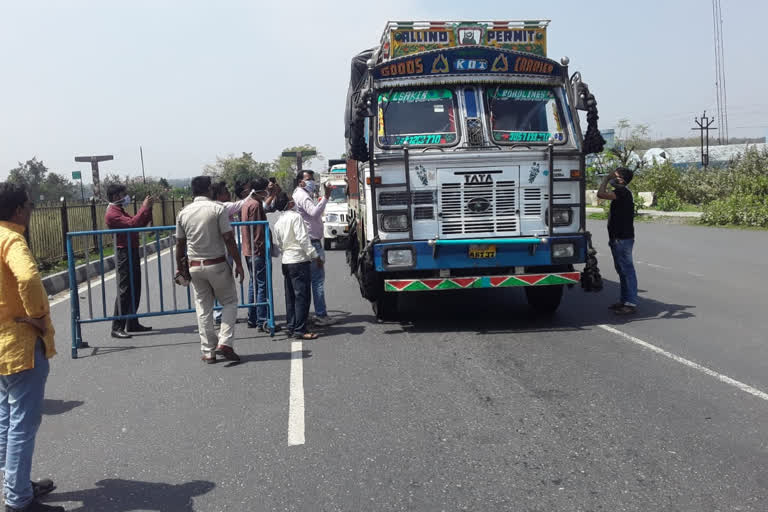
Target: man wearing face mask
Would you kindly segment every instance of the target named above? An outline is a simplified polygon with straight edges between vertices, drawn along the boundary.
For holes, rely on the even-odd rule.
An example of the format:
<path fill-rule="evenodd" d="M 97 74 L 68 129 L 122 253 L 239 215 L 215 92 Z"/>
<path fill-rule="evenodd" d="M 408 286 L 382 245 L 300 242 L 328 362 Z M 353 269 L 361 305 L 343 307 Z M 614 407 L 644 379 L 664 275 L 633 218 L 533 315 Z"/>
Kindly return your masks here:
<path fill-rule="evenodd" d="M 114 316 L 135 314 L 138 309 L 141 293 L 141 262 L 139 248 L 139 233 L 130 233 L 130 238 L 124 233 L 117 235 L 117 269 L 118 291 L 115 303 Z M 138 228 L 147 226 L 152 221 L 152 208 L 154 200 L 151 196 L 147 196 L 135 216 L 129 215 L 125 209 L 131 202 L 125 186 L 120 184 L 111 184 L 107 190 L 107 196 L 110 202 L 105 215 L 105 223 L 108 229 Z M 152 327 L 143 326 L 135 319 L 114 319 L 112 326 L 111 336 L 120 339 L 132 338 L 129 332 L 143 332 L 150 331 Z M 131 292 L 131 281 L 133 285 L 133 298 Z"/>
<path fill-rule="evenodd" d="M 324 268 L 325 254 L 322 243 L 323 233 L 323 224 L 322 217 L 331 192 L 331 187 L 326 187 L 324 196 L 316 204 L 313 198 L 318 189 L 317 183 L 314 179 L 314 172 L 309 170 L 301 170 L 297 175 L 296 186 L 292 198 L 295 204 L 296 211 L 301 215 L 310 237 L 311 243 L 319 257 L 311 262 L 311 278 L 312 296 L 315 312 L 315 324 L 321 326 L 329 326 L 336 322 L 328 316 L 326 306 L 324 294 Z"/>
<path fill-rule="evenodd" d="M 634 206 L 633 195 L 627 187 L 633 177 L 633 172 L 629 169 L 622 167 L 618 167 L 604 178 L 599 188 L 597 196 L 602 199 L 611 200 L 608 224 L 609 242 L 616 270 L 620 279 L 620 301 L 610 306 L 617 315 L 628 315 L 636 312 L 638 297 L 638 291 L 637 278 L 632 259 L 632 252 L 635 240 L 634 225 Z M 613 187 L 613 191 L 606 190 L 609 184 Z"/>

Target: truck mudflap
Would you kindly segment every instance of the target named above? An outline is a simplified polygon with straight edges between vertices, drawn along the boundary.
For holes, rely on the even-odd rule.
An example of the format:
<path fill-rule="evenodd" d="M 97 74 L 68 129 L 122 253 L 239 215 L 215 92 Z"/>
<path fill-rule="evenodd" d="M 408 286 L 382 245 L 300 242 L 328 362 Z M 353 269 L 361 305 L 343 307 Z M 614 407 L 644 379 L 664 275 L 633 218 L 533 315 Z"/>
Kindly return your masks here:
<path fill-rule="evenodd" d="M 440 278 L 398 279 L 384 280 L 384 288 L 386 292 L 409 292 L 488 288 L 523 287 L 561 285 L 576 285 L 580 283 L 580 272 L 574 271 L 570 272 L 503 275 L 487 276 L 471 276 Z"/>

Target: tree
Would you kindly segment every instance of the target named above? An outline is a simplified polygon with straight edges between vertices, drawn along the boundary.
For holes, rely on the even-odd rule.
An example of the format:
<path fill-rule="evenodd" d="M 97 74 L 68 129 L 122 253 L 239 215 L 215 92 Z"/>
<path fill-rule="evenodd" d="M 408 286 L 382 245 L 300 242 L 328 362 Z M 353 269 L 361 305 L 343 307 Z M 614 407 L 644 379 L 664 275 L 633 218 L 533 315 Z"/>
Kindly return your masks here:
<path fill-rule="evenodd" d="M 58 201 L 60 197 L 64 197 L 68 200 L 74 200 L 80 197 L 79 188 L 64 176 L 56 173 L 51 173 L 41 160 L 34 157 L 24 163 L 19 162 L 19 166 L 9 171 L 8 182 L 20 184 L 25 186 L 31 200 L 38 201 L 42 195 L 44 201 Z"/>
<path fill-rule="evenodd" d="M 202 174 L 210 176 L 215 180 L 222 180 L 226 182 L 231 191 L 237 183 L 246 183 L 258 177 L 268 178 L 272 171 L 272 164 L 267 162 L 258 162 L 253 159 L 252 153 L 243 152 L 241 157 L 236 157 L 232 155 L 225 158 L 217 157 L 216 163 L 212 165 L 206 165 Z"/>
<path fill-rule="evenodd" d="M 290 191 L 294 188 L 294 182 L 297 172 L 296 157 L 283 157 L 282 152 L 294 152 L 296 151 L 309 152 L 315 151 L 315 155 L 302 158 L 302 169 L 311 169 L 310 164 L 315 160 L 322 158 L 322 155 L 318 152 L 316 147 L 311 145 L 306 144 L 300 146 L 285 148 L 281 153 L 275 160 L 273 164 L 274 170 L 274 176 L 283 190 Z"/>
<path fill-rule="evenodd" d="M 109 185 L 116 184 L 121 184 L 125 186 L 127 193 L 137 201 L 141 202 L 147 195 L 151 195 L 157 198 L 167 198 L 173 195 L 177 196 L 180 194 L 174 194 L 165 178 L 158 179 L 153 177 L 147 177 L 145 182 L 143 177 L 131 177 L 126 175 L 122 178 L 116 174 L 110 174 L 101 180 L 105 191 Z"/>

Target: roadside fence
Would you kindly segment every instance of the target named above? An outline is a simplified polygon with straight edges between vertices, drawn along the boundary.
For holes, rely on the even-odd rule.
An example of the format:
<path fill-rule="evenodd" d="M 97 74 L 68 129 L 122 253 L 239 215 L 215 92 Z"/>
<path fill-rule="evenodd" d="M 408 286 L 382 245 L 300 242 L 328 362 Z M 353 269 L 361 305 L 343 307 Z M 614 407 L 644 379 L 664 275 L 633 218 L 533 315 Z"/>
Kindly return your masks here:
<path fill-rule="evenodd" d="M 83 202 L 69 202 L 63 199 L 58 205 L 54 204 L 38 205 L 33 211 L 27 235 L 30 248 L 38 263 L 50 264 L 62 261 L 68 257 L 67 246 L 67 233 L 72 232 L 105 230 L 104 218 L 108 203 L 94 200 Z M 176 213 L 192 200 L 190 198 L 159 198 L 153 205 L 153 225 L 164 226 L 175 223 Z M 73 251 L 76 256 L 83 257 L 85 249 L 85 240 L 79 237 L 74 242 Z M 141 206 L 141 200 L 137 197 L 127 209 L 129 213 L 135 214 Z M 112 248 L 112 237 L 103 240 L 105 248 Z M 91 246 L 95 248 L 98 244 L 97 236 L 93 235 Z"/>
<path fill-rule="evenodd" d="M 77 358 L 82 340 L 82 324 L 112 321 L 118 319 L 130 319 L 163 316 L 195 312 L 191 287 L 181 287 L 173 281 L 177 269 L 175 257 L 175 225 L 111 230 L 93 230 L 67 233 L 65 237 L 70 289 L 71 333 L 72 337 L 71 358 Z M 119 301 L 114 300 L 119 296 L 119 279 L 114 278 L 114 294 L 108 294 L 107 285 L 112 279 L 104 263 L 109 258 L 114 258 L 114 272 L 117 273 L 117 250 L 111 255 L 105 255 L 105 247 L 115 247 L 117 236 L 124 233 L 139 233 L 139 253 L 144 283 L 143 290 L 135 290 L 133 265 L 134 251 L 128 251 L 129 286 L 132 304 L 139 293 L 141 302 L 135 313 L 123 312 Z M 269 335 L 274 336 L 275 325 L 271 258 L 266 256 L 266 302 L 256 302 L 256 290 L 253 291 L 253 300 L 249 301 L 248 287 L 250 277 L 255 275 L 255 259 L 251 259 L 253 266 L 247 270 L 244 282 L 238 284 L 240 295 L 238 308 L 247 308 L 255 306 L 267 306 Z M 242 254 L 242 239 L 240 226 L 245 226 L 252 239 L 254 227 L 260 224 L 265 225 L 266 255 L 270 254 L 271 248 L 270 227 L 268 221 L 232 222 L 239 250 Z M 87 307 L 81 307 L 77 281 L 75 275 L 77 246 L 84 254 L 87 277 L 85 281 Z M 155 249 L 152 263 L 145 248 L 153 243 Z M 150 283 L 157 283 L 156 287 L 150 287 Z M 244 270 L 247 265 L 243 257 Z M 215 309 L 222 309 L 217 304 Z"/>

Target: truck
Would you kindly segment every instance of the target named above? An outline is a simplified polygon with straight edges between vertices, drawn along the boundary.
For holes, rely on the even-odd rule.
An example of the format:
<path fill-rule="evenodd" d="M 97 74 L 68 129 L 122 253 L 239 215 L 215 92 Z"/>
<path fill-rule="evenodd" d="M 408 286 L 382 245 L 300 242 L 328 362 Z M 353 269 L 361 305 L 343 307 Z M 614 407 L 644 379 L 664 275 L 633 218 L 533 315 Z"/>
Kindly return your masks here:
<path fill-rule="evenodd" d="M 521 287 L 532 310 L 549 315 L 559 307 L 565 288 L 580 285 L 585 291 L 597 291 L 603 286 L 586 223 L 585 196 L 585 155 L 602 151 L 604 142 L 597 125 L 597 102 L 578 71 L 570 75 L 567 56 L 557 62 L 546 57 L 547 20 L 503 21 L 392 21 L 387 24 L 377 46 L 357 54 L 352 61 L 345 116 L 346 170 L 350 206 L 347 263 L 379 320 L 397 319 L 399 298 L 406 293 L 433 294 L 451 290 Z M 587 131 L 582 133 L 579 111 L 586 111 Z"/>
<path fill-rule="evenodd" d="M 320 181 L 322 189 L 331 188 L 331 193 L 323 216 L 324 230 L 323 246 L 325 250 L 330 250 L 334 242 L 338 245 L 348 239 L 349 229 L 348 219 L 349 215 L 349 209 L 347 193 L 346 160 L 329 160 L 329 167 L 327 171 L 320 174 Z"/>

